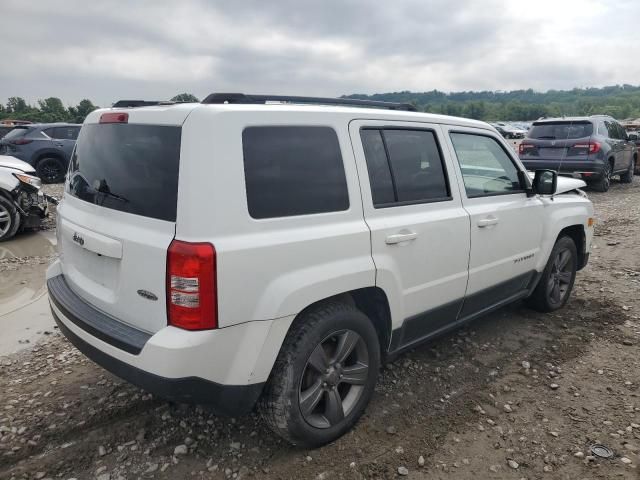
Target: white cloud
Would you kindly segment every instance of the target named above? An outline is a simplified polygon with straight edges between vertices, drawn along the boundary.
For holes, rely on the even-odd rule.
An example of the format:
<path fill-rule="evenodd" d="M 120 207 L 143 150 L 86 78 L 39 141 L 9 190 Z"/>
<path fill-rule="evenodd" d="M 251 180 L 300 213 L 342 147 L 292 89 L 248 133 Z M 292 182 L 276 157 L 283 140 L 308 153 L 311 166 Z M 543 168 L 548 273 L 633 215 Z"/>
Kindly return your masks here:
<path fill-rule="evenodd" d="M 484 1 L 402 0 L 375 3 L 363 0 L 325 0 L 321 2 L 244 0 L 240 2 L 194 0 L 166 3 L 149 0 L 88 2 L 80 0 L 3 0 L 0 53 L 5 60 L 0 72 L 0 94 L 34 99 L 54 95 L 69 103 L 88 97 L 103 105 L 122 97 L 167 98 L 183 90 L 203 96 L 212 91 L 236 91 L 325 95 L 410 90 L 499 90 L 531 87 L 540 90 L 639 82 L 640 64 L 632 54 L 640 6 L 635 0 L 618 0 L 615 4 L 602 0 L 539 0 L 534 3 L 493 0 Z"/>

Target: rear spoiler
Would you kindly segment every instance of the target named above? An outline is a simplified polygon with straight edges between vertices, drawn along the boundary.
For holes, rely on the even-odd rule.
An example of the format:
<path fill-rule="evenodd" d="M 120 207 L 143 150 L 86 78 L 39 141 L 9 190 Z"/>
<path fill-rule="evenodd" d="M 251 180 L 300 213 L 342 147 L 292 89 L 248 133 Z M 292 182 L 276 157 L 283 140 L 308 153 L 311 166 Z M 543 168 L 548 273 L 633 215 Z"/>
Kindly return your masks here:
<path fill-rule="evenodd" d="M 112 108 L 132 108 L 148 106 L 165 105 L 171 105 L 183 103 L 188 103 L 190 102 L 168 101 L 157 101 L 135 100 L 119 100 L 112 105 Z"/>

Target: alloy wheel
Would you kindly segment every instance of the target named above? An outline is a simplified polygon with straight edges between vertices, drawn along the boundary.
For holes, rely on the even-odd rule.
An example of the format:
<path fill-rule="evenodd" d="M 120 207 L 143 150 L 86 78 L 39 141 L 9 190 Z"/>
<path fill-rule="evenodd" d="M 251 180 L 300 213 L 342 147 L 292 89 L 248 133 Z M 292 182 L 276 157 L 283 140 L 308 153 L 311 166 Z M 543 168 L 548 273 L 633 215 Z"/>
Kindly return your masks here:
<path fill-rule="evenodd" d="M 8 232 L 12 225 L 12 221 L 11 212 L 4 206 L 0 203 L 0 237 L 4 236 Z"/>
<path fill-rule="evenodd" d="M 547 294 L 551 303 L 558 305 L 564 300 L 568 293 L 573 278 L 574 266 L 574 260 L 571 252 L 567 247 L 558 252 L 554 260 L 549 277 L 547 288 Z"/>
<path fill-rule="evenodd" d="M 351 330 L 342 330 L 333 333 L 326 337 L 312 352 L 305 366 L 299 388 L 299 408 L 305 421 L 315 428 L 325 429 L 337 425 L 349 415 L 364 393 L 364 387 L 369 375 L 369 353 L 364 339 L 357 333 Z"/>

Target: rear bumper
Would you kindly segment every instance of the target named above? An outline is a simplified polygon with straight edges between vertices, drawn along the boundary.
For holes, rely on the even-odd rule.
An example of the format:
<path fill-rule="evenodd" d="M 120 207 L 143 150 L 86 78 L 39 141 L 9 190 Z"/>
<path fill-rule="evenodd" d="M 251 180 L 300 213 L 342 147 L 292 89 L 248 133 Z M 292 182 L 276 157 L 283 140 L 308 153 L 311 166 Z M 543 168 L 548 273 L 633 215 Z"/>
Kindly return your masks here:
<path fill-rule="evenodd" d="M 94 362 L 124 380 L 164 399 L 180 403 L 187 403 L 206 404 L 211 406 L 216 414 L 230 416 L 237 416 L 249 413 L 255 404 L 263 389 L 264 383 L 239 386 L 222 385 L 195 377 L 173 378 L 167 378 L 139 369 L 108 355 L 87 342 L 67 328 L 56 312 L 52 310 L 54 318 L 61 331 L 74 346 Z"/>
<path fill-rule="evenodd" d="M 523 164 L 527 170 L 532 171 L 544 169 L 558 171 L 560 175 L 566 175 L 586 180 L 594 179 L 598 179 L 602 176 L 604 169 L 604 163 L 600 160 L 588 160 L 578 161 L 574 160 L 546 159 L 540 159 L 520 158 Z"/>
<path fill-rule="evenodd" d="M 233 416 L 249 413 L 262 392 L 264 381 L 249 382 L 270 326 L 271 322 L 253 322 L 214 331 L 200 332 L 188 332 L 168 326 L 154 335 L 139 331 L 96 309 L 75 294 L 66 283 L 63 275 L 56 275 L 47 280 L 51 308 L 54 318 L 60 329 L 70 342 L 89 358 L 113 374 L 162 398 L 178 402 L 208 404 L 217 414 Z M 245 379 L 239 383 L 226 382 L 235 379 Z M 205 374 L 223 381 L 204 378 Z"/>

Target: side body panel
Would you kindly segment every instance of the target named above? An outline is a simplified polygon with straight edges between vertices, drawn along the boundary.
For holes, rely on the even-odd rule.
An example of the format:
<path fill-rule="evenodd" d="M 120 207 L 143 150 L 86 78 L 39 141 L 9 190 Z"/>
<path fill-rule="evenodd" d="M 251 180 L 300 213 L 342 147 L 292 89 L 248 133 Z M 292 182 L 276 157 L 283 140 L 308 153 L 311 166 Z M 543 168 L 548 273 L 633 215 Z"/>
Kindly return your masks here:
<path fill-rule="evenodd" d="M 421 339 L 455 321 L 462 303 L 467 285 L 467 275 L 469 248 L 469 218 L 462 205 L 455 176 L 446 149 L 441 147 L 450 185 L 451 200 L 376 208 L 373 203 L 367 164 L 360 134 L 362 128 L 383 127 L 397 129 L 423 129 L 435 132 L 440 144 L 440 126 L 426 123 L 381 121 L 363 119 L 351 122 L 350 129 L 360 180 L 365 217 L 371 232 L 371 249 L 376 268 L 376 285 L 385 291 L 389 300 L 394 335 L 392 349 Z M 397 243 L 389 243 L 393 236 L 408 233 L 415 236 L 411 241 Z M 404 331 L 399 339 L 396 330 L 404 326 Z"/>

